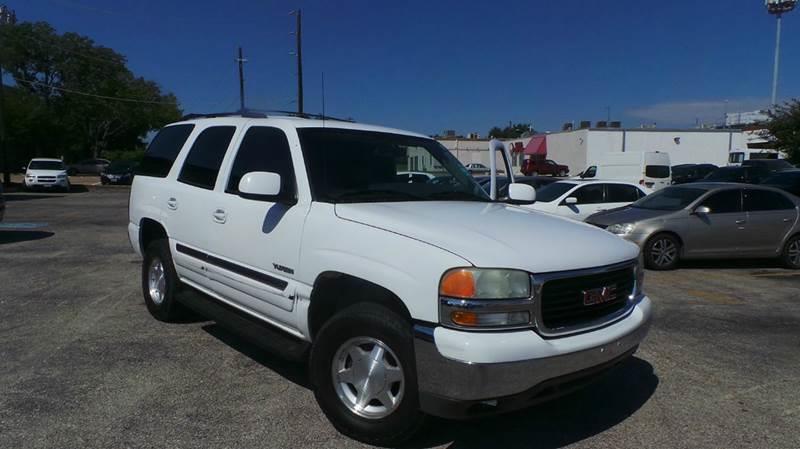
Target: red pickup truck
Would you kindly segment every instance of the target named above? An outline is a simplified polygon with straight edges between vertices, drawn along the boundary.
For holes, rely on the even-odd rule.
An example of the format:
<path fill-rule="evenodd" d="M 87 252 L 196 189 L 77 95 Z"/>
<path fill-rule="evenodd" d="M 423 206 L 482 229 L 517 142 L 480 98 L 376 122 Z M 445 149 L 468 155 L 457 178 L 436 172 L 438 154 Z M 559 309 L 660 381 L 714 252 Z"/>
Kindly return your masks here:
<path fill-rule="evenodd" d="M 565 165 L 561 165 L 552 160 L 546 159 L 524 159 L 521 169 L 521 171 L 525 176 L 548 175 L 564 177 L 569 173 L 569 167 Z"/>

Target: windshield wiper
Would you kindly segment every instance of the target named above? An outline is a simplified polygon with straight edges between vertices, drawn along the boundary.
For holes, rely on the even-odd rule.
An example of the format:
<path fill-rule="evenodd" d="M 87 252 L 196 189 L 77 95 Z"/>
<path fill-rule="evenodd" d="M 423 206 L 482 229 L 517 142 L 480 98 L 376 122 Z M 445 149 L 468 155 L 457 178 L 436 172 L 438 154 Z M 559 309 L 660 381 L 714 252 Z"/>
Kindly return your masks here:
<path fill-rule="evenodd" d="M 363 190 L 346 192 L 336 195 L 332 195 L 331 197 L 334 201 L 355 202 L 359 200 L 368 200 L 376 202 L 381 201 L 387 201 L 410 200 L 417 201 L 426 200 L 426 198 L 411 193 L 386 189 L 377 189 L 375 190 Z"/>

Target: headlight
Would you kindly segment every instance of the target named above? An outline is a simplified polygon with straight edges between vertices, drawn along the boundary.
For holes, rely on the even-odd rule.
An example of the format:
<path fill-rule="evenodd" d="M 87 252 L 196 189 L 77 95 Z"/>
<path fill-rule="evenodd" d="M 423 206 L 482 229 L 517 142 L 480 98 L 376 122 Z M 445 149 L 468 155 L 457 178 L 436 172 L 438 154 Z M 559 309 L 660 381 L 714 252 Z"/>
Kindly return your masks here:
<path fill-rule="evenodd" d="M 67 175 L 65 174 L 61 174 L 57 175 L 58 180 L 59 179 L 63 179 L 67 178 Z"/>
<path fill-rule="evenodd" d="M 530 297 L 530 279 L 527 272 L 516 270 L 460 268 L 446 272 L 441 280 L 439 290 L 440 296 L 465 299 L 502 299 L 525 298 Z"/>
<path fill-rule="evenodd" d="M 610 225 L 607 229 L 607 231 L 617 235 L 625 235 L 631 233 L 635 227 L 635 223 L 624 223 L 620 224 L 616 224 Z"/>
<path fill-rule="evenodd" d="M 443 324 L 458 328 L 475 329 L 519 328 L 532 326 L 532 316 L 531 283 L 529 274 L 524 271 L 497 269 L 457 268 L 446 272 L 442 278 L 439 286 L 440 306 L 440 320 Z"/>

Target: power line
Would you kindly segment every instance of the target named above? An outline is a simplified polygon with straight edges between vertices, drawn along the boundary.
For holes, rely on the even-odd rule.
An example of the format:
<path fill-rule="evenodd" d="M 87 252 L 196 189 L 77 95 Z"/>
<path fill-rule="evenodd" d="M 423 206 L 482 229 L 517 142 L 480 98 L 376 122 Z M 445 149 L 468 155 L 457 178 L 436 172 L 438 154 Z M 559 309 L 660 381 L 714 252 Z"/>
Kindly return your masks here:
<path fill-rule="evenodd" d="M 57 87 L 36 81 L 25 80 L 19 78 L 11 77 L 17 82 L 44 87 L 62 92 L 90 97 L 107 100 L 133 103 L 152 104 L 173 105 L 177 105 L 177 102 L 146 100 L 124 97 L 120 97 L 100 95 L 69 89 Z"/>

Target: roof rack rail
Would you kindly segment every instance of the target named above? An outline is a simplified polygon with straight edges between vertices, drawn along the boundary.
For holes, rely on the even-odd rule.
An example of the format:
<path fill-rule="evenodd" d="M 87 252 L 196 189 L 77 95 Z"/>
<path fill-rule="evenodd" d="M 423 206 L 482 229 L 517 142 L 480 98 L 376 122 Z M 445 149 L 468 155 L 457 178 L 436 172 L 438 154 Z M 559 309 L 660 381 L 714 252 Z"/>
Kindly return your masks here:
<path fill-rule="evenodd" d="M 268 116 L 261 112 L 254 111 L 250 110 L 243 110 L 245 111 L 229 112 L 207 113 L 191 113 L 183 116 L 181 120 L 189 120 L 201 118 L 231 117 L 259 118 L 265 118 Z"/>
<path fill-rule="evenodd" d="M 356 121 L 350 118 L 344 119 L 326 115 L 309 113 L 302 113 L 294 111 L 278 110 L 248 110 L 259 113 L 263 113 L 269 115 L 273 114 L 287 116 L 310 119 L 329 120 L 347 122 L 353 123 Z"/>
<path fill-rule="evenodd" d="M 305 113 L 301 113 L 293 111 L 277 110 L 259 110 L 247 109 L 242 111 L 232 112 L 206 113 L 191 113 L 183 116 L 181 120 L 189 120 L 203 118 L 230 117 L 259 118 L 266 118 L 270 115 L 274 115 L 287 116 L 310 119 L 329 120 L 354 123 L 356 121 L 350 118 L 345 119 L 319 114 Z"/>

